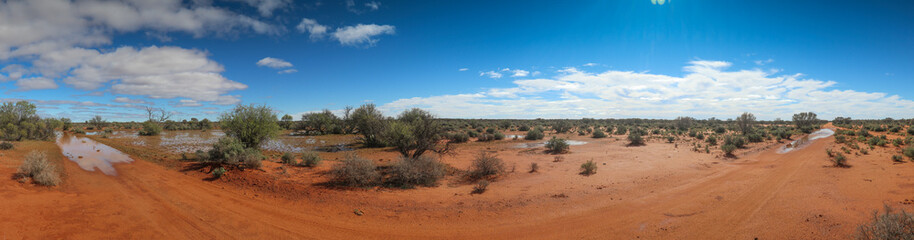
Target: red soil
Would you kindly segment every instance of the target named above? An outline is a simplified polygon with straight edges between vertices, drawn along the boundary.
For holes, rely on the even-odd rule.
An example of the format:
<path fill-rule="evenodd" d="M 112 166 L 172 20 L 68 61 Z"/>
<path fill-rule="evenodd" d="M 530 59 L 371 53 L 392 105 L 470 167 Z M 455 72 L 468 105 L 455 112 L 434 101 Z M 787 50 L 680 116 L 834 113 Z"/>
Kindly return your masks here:
<path fill-rule="evenodd" d="M 656 139 L 641 147 L 626 147 L 623 140 L 610 138 L 599 140 L 570 136 L 591 143 L 573 147 L 560 163 L 541 150 L 513 149 L 517 142 L 509 140 L 492 143 L 459 144 L 457 154 L 442 156 L 443 161 L 459 169 L 466 169 L 476 152 L 484 150 L 496 152 L 514 172 L 491 184 L 484 194 L 470 194 L 473 186 L 452 175 L 437 187 L 402 190 L 386 188 L 363 190 L 325 188 L 326 172 L 339 155 L 323 155 L 326 160 L 318 169 L 286 167 L 265 160 L 263 170 L 230 171 L 223 179 L 208 182 L 205 170 L 187 170 L 188 163 L 169 168 L 146 161 L 115 165 L 118 177 L 85 171 L 63 157 L 51 142 L 20 142 L 16 150 L 0 152 L 0 175 L 12 176 L 20 158 L 30 149 L 44 149 L 65 167 L 64 185 L 49 188 L 20 183 L 8 177 L 0 182 L 0 239 L 36 238 L 117 239 L 307 238 L 336 239 L 388 238 L 503 239 L 634 239 L 834 239 L 851 238 L 858 225 L 869 220 L 873 211 L 885 204 L 910 208 L 914 194 L 914 163 L 892 164 L 891 155 L 898 151 L 896 147 L 878 148 L 867 155 L 849 156 L 850 169 L 830 167 L 824 148 L 837 148 L 832 137 L 818 140 L 806 148 L 786 154 L 776 154 L 777 142 L 762 143 L 749 150 L 740 150 L 738 159 L 721 157 L 718 149 L 710 154 L 691 152 L 691 143 L 668 144 Z M 378 149 L 360 150 L 360 154 L 386 164 L 396 158 L 396 153 Z M 595 176 L 578 175 L 580 164 L 592 158 L 599 165 Z M 528 173 L 532 161 L 541 166 L 537 173 Z"/>

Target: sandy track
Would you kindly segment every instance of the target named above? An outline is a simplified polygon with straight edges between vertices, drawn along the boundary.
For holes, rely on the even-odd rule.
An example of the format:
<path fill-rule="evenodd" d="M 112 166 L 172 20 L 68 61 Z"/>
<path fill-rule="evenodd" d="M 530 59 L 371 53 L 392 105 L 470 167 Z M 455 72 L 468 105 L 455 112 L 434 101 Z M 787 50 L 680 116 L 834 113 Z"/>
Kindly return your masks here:
<path fill-rule="evenodd" d="M 65 160 L 67 184 L 56 190 L 17 184 L 1 186 L 2 207 L 1 239 L 34 238 L 67 238 L 90 239 L 106 238 L 205 239 L 225 238 L 320 239 L 384 238 L 439 238 L 608 239 L 740 239 L 763 238 L 822 239 L 847 238 L 872 209 L 878 209 L 882 203 L 914 195 L 914 190 L 905 187 L 912 183 L 911 164 L 893 166 L 883 159 L 862 157 L 852 161 L 853 169 L 826 168 L 824 149 L 833 144 L 833 137 L 816 142 L 804 149 L 781 155 L 771 149 L 748 155 L 709 170 L 698 171 L 678 177 L 663 178 L 652 184 L 634 183 L 627 185 L 631 194 L 589 194 L 574 198 L 539 200 L 529 204 L 491 210 L 473 205 L 443 209 L 447 218 L 433 217 L 423 212 L 398 209 L 394 206 L 403 202 L 384 203 L 380 198 L 371 215 L 359 216 L 352 214 L 352 206 L 369 205 L 378 195 L 362 192 L 351 192 L 357 197 L 347 198 L 334 190 L 309 200 L 292 200 L 265 195 L 256 191 L 223 183 L 203 181 L 199 173 L 170 170 L 145 161 L 116 165 L 119 176 L 114 177 L 79 169 L 74 163 Z M 411 202 L 419 209 L 454 205 Z"/>

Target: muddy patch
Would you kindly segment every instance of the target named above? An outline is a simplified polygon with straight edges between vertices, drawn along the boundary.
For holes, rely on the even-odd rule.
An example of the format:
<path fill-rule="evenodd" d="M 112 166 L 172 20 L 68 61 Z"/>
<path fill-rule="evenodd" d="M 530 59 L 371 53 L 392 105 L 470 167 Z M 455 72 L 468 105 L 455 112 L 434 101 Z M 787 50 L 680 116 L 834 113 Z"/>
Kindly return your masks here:
<path fill-rule="evenodd" d="M 514 148 L 534 148 L 543 147 L 545 146 L 547 142 L 537 142 L 533 143 L 521 143 L 514 146 Z M 567 143 L 571 146 L 575 146 L 587 144 L 589 142 L 574 140 L 566 140 L 566 144 Z"/>
<path fill-rule="evenodd" d="M 818 139 L 825 138 L 831 136 L 836 132 L 830 129 L 821 129 L 810 134 L 799 139 L 795 140 L 791 142 L 786 145 L 780 147 L 777 152 L 780 154 L 788 153 L 795 150 L 804 148 L 813 142 Z"/>

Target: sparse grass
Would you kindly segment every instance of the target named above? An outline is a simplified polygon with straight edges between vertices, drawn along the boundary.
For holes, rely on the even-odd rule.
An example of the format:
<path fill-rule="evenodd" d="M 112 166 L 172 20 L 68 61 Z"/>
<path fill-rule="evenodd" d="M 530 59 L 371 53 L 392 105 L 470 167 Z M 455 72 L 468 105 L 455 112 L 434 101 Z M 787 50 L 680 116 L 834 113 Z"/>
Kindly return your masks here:
<path fill-rule="evenodd" d="M 391 174 L 390 183 L 406 188 L 410 188 L 416 186 L 435 186 L 440 179 L 444 177 L 445 173 L 445 166 L 436 159 L 428 156 L 421 156 L 417 158 L 407 158 L 401 157 L 400 160 L 391 167 Z"/>
<path fill-rule="evenodd" d="M 856 239 L 867 240 L 879 240 L 898 239 L 907 240 L 914 239 L 914 215 L 908 213 L 903 210 L 896 212 L 892 208 L 887 205 L 884 205 L 885 213 L 880 215 L 878 211 L 874 212 L 872 222 L 864 224 L 858 227 Z"/>
<path fill-rule="evenodd" d="M 56 171 L 55 167 L 47 158 L 47 153 L 36 151 L 32 151 L 25 156 L 25 159 L 18 169 L 17 174 L 21 179 L 30 179 L 37 184 L 47 186 L 53 186 L 58 185 L 61 181 L 60 177 Z"/>
<path fill-rule="evenodd" d="M 530 167 L 530 171 L 528 172 L 533 173 L 538 172 L 539 167 L 537 163 L 533 162 L 535 163 L 531 163 Z"/>
<path fill-rule="evenodd" d="M 834 168 L 835 167 L 844 168 L 850 167 L 847 163 L 847 159 L 845 155 L 842 153 L 838 152 L 834 152 L 834 156 L 829 158 L 833 163 Z"/>
<path fill-rule="evenodd" d="M 359 187 L 368 187 L 373 186 L 379 183 L 381 179 L 381 175 L 377 171 L 375 163 L 371 160 L 365 159 L 353 154 L 348 156 L 341 163 L 334 165 L 330 172 L 333 182 L 344 186 Z"/>
<path fill-rule="evenodd" d="M 0 150 L 8 150 L 14 148 L 14 145 L 12 143 L 8 142 L 0 142 Z"/>
<path fill-rule="evenodd" d="M 585 176 L 589 176 L 595 174 L 597 169 L 597 164 L 592 160 L 588 160 L 588 161 L 582 164 L 581 167 L 582 171 L 580 174 Z"/>
<path fill-rule="evenodd" d="M 504 163 L 501 159 L 494 155 L 486 152 L 482 152 L 475 158 L 468 172 L 468 177 L 472 179 L 487 179 L 495 177 L 505 172 L 505 167 Z"/>

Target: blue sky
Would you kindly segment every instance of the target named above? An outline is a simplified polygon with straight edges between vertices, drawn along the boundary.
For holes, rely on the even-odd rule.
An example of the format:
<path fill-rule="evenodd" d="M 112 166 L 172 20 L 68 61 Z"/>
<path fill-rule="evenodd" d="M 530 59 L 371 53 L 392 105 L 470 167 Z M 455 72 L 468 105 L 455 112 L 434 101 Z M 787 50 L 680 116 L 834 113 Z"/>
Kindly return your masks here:
<path fill-rule="evenodd" d="M 662 4 L 648 0 L 608 1 L 300 1 L 272 0 L 198 1 L 3 1 L 0 10 L 0 36 L 0 101 L 29 100 L 39 104 L 42 114 L 84 120 L 98 114 L 112 120 L 142 120 L 145 106 L 175 111 L 177 119 L 211 118 L 239 103 L 268 104 L 282 114 L 301 113 L 373 102 L 390 116 L 410 107 L 423 107 L 442 117 L 485 118 L 620 118 L 631 117 L 672 118 L 680 116 L 731 118 L 747 110 L 763 119 L 788 118 L 797 111 L 816 111 L 821 117 L 850 116 L 856 118 L 914 118 L 914 67 L 914 27 L 914 3 L 903 1 L 667 1 Z"/>

